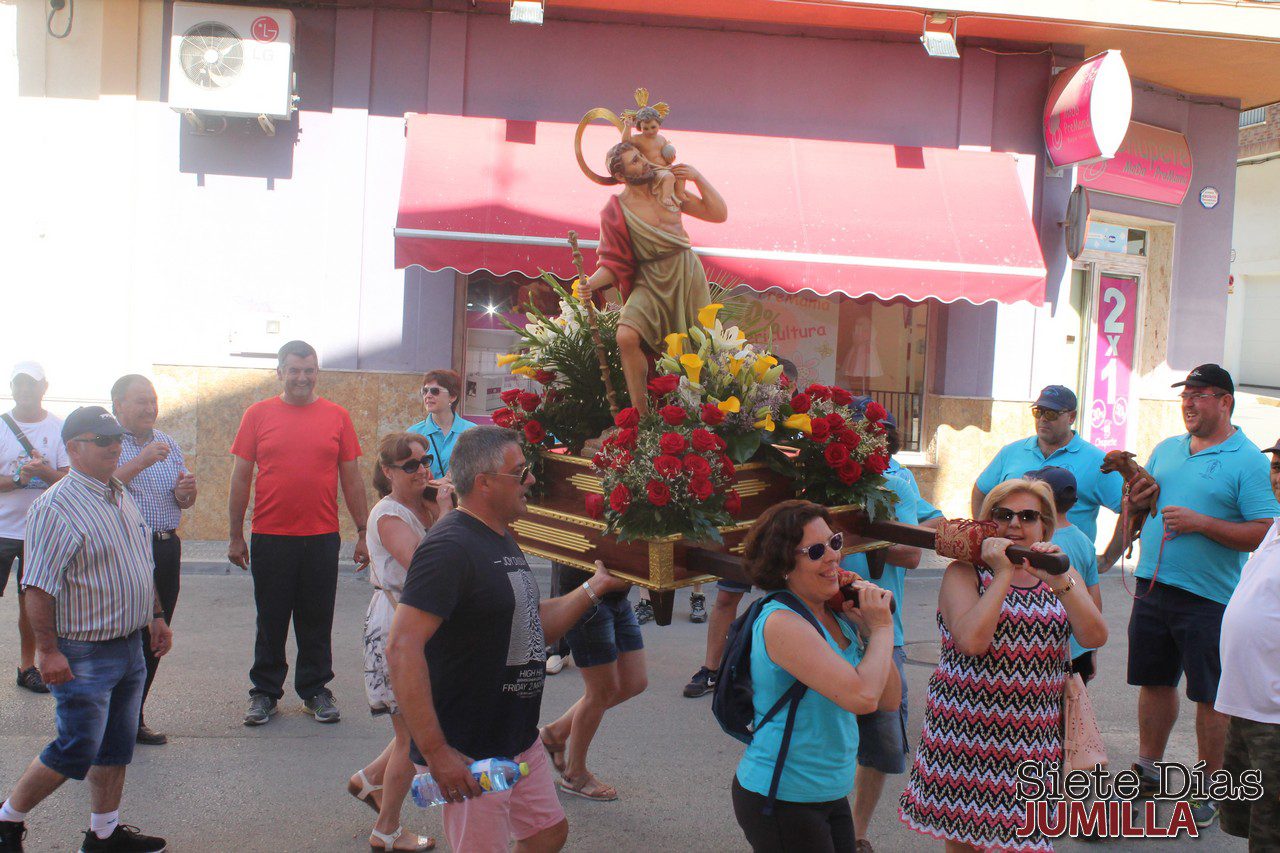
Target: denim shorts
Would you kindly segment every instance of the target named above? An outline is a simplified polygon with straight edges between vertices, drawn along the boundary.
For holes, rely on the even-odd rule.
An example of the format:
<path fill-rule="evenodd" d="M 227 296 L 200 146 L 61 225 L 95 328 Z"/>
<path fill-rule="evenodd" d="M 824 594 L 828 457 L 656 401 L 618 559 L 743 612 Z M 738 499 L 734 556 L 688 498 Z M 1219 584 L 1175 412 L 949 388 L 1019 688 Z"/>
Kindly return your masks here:
<path fill-rule="evenodd" d="M 643 650 L 642 634 L 628 597 L 620 596 L 616 598 L 606 597 L 598 605 L 588 610 L 578 622 L 567 632 L 566 637 L 576 666 L 581 669 L 615 662 L 621 653 Z"/>
<path fill-rule="evenodd" d="M 1184 671 L 1187 678 L 1186 696 L 1192 702 L 1212 704 L 1215 700 L 1221 672 L 1219 649 L 1220 631 L 1225 605 L 1182 589 L 1156 582 L 1153 589 L 1150 579 L 1137 579 L 1137 592 L 1128 629 L 1128 683 L 1133 686 L 1177 686 Z"/>
<path fill-rule="evenodd" d="M 15 587 L 20 596 L 22 593 L 22 582 L 24 563 L 24 540 L 0 537 L 0 597 L 4 594 L 12 570 L 16 564 Z"/>
<path fill-rule="evenodd" d="M 745 594 L 751 592 L 753 586 L 749 583 L 740 582 L 724 579 L 720 579 L 716 585 L 718 590 L 733 593 Z"/>
<path fill-rule="evenodd" d="M 857 765 L 870 768 L 886 774 L 900 774 L 906 771 L 908 702 L 907 687 L 904 670 L 906 655 L 903 646 L 896 646 L 893 651 L 893 659 L 902 683 L 902 694 L 900 706 L 896 711 L 878 711 L 858 716 L 859 739 Z"/>
<path fill-rule="evenodd" d="M 41 752 L 39 759 L 45 766 L 69 778 L 83 780 L 91 766 L 128 765 L 131 761 L 136 741 L 146 670 L 142 648 L 142 633 L 140 629 L 125 637 L 100 642 L 71 640 L 58 637 L 58 647 L 69 663 L 73 677 L 68 683 L 48 685 L 56 701 L 57 738 Z"/>

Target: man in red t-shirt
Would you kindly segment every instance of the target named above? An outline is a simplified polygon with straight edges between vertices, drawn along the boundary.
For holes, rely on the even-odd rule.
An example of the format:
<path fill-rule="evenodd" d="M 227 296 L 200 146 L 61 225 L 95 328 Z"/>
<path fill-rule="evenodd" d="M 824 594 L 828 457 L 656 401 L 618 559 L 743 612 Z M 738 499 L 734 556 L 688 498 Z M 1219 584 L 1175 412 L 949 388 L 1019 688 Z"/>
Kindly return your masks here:
<path fill-rule="evenodd" d="M 339 481 L 348 510 L 358 529 L 355 559 L 362 568 L 369 560 L 365 539 L 367 505 L 358 463 L 360 448 L 349 414 L 343 407 L 315 395 L 319 363 L 314 348 L 303 341 L 291 341 L 280 348 L 277 375 L 283 386 L 282 394 L 248 407 L 231 448 L 234 460 L 229 499 L 230 528 L 228 557 L 231 562 L 253 572 L 257 625 L 250 705 L 244 725 L 264 725 L 276 711 L 287 672 L 286 640 L 291 619 L 298 648 L 294 687 L 317 722 L 337 722 L 341 716 L 327 685 L 332 679 L 331 633 L 338 571 L 339 538 L 336 493 Z M 251 542 L 244 541 L 243 528 L 255 463 L 257 468 Z"/>

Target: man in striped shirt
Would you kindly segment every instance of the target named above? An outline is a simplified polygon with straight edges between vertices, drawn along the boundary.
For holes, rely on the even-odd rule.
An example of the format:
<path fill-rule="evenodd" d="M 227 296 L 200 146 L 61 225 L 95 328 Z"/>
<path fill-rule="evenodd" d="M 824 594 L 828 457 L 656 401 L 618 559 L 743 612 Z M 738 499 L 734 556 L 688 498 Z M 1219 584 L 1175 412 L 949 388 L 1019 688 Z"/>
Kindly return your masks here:
<path fill-rule="evenodd" d="M 25 815 L 69 778 L 90 780 L 92 818 L 80 848 L 83 853 L 102 851 L 163 851 L 166 843 L 118 822 L 126 767 L 132 759 L 146 669 L 142 649 L 143 628 L 148 628 L 154 653 L 163 656 L 171 647 L 172 635 L 155 592 L 150 530 L 131 496 L 113 474 L 120 458 L 122 426 L 101 407 L 84 407 L 71 413 L 61 432 L 71 461 L 71 471 L 35 501 L 28 514 L 25 540 L 28 560 L 22 580 L 37 644 L 36 663 L 56 700 L 57 737 L 32 762 L 0 808 L 0 850 L 22 850 Z"/>

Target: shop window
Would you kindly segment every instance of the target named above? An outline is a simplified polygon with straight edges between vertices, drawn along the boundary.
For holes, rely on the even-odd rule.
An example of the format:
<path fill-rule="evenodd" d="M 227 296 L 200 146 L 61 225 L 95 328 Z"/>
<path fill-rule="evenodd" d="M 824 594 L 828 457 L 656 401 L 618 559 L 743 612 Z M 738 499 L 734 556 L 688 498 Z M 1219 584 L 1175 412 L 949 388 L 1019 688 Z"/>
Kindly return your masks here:
<path fill-rule="evenodd" d="M 469 419 L 487 422 L 491 413 L 502 406 L 500 395 L 506 388 L 517 387 L 528 390 L 536 390 L 536 382 L 511 374 L 509 368 L 497 366 L 498 358 L 514 349 L 518 336 L 505 325 L 504 320 L 521 326 L 528 321 L 525 315 L 532 298 L 544 312 L 553 313 L 557 310 L 555 297 L 549 288 L 537 286 L 537 281 L 521 275 L 497 276 L 482 272 L 467 277 L 464 335 L 465 345 L 465 412 Z"/>

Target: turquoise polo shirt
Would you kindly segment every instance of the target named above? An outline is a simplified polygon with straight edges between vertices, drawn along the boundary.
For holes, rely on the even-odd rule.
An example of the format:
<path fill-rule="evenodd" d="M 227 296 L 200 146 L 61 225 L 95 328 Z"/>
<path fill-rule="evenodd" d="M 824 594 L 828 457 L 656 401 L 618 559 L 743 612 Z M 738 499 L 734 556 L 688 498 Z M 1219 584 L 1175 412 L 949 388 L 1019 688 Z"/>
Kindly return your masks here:
<path fill-rule="evenodd" d="M 1077 526 L 1057 527 L 1051 541 L 1060 547 L 1068 557 L 1071 565 L 1081 574 L 1086 588 L 1099 584 L 1099 576 L 1095 544 Z M 1081 646 L 1072 633 L 1070 640 L 1070 648 L 1072 660 L 1093 649 Z"/>
<path fill-rule="evenodd" d="M 895 648 L 904 645 L 903 625 L 905 568 L 887 563 L 880 579 L 871 579 L 865 554 L 857 553 L 844 556 L 841 561 L 841 568 L 855 572 L 864 578 L 891 592 L 898 605 L 893 615 Z M 903 523 L 918 524 L 919 520 L 915 495 L 911 487 L 913 483 L 900 476 L 886 476 L 886 487 L 892 490 L 898 498 L 894 508 L 896 520 Z"/>
<path fill-rule="evenodd" d="M 1135 576 L 1151 579 L 1159 562 L 1157 582 L 1182 589 L 1225 605 L 1233 593 L 1248 555 L 1217 543 L 1200 533 L 1181 533 L 1161 543 L 1164 528 L 1162 510 L 1167 506 L 1180 506 L 1224 521 L 1240 522 L 1280 516 L 1280 509 L 1269 483 L 1269 461 L 1239 428 L 1224 442 L 1191 455 L 1189 434 L 1168 438 L 1157 445 L 1145 467 L 1161 487 L 1156 506 L 1162 512 L 1153 517 L 1148 514 L 1141 532 L 1141 556 Z"/>
<path fill-rule="evenodd" d="M 1123 493 L 1123 479 L 1117 471 L 1104 475 L 1099 470 L 1105 453 L 1074 433 L 1070 442 L 1047 457 L 1042 453 L 1036 436 L 1006 445 L 979 476 L 975 485 L 982 493 L 987 494 L 998 484 L 1007 480 L 1023 477 L 1025 473 L 1050 465 L 1065 468 L 1075 476 L 1077 483 L 1077 502 L 1067 514 L 1071 523 L 1076 526 L 1093 542 L 1097 537 L 1097 514 L 1100 506 L 1105 506 L 1115 512 L 1120 512 Z"/>
<path fill-rule="evenodd" d="M 430 414 L 427 418 L 409 427 L 407 431 L 425 436 L 428 440 L 429 451 L 433 458 L 431 467 L 433 478 L 438 479 L 444 477 L 448 470 L 451 455 L 459 435 L 475 426 L 472 422 L 463 419 L 455 415 L 452 425 L 447 432 L 442 430 Z"/>
<path fill-rule="evenodd" d="M 917 509 L 915 521 L 910 523 L 919 524 L 935 518 L 940 518 L 944 515 L 938 508 L 922 498 L 918 484 L 913 473 L 910 469 L 899 464 L 896 458 L 891 458 L 889 466 L 886 470 L 886 475 L 896 476 L 906 481 L 911 488 L 915 496 Z"/>

